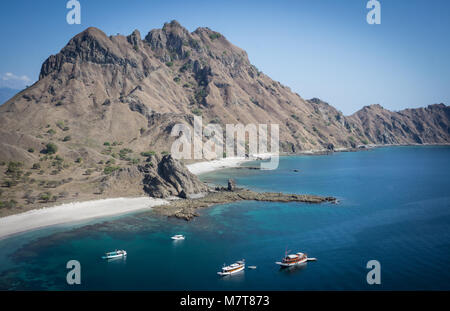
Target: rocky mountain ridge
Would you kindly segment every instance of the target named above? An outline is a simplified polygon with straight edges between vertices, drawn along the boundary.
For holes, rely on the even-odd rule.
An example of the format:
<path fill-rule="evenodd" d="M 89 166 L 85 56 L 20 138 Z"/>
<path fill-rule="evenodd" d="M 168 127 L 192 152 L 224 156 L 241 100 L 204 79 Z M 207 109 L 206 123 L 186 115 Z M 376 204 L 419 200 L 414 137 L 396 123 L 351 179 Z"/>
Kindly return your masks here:
<path fill-rule="evenodd" d="M 150 190 L 161 195 L 181 195 L 181 188 L 163 178 L 149 167 L 145 172 L 146 161 L 150 156 L 168 153 L 175 138 L 169 135 L 175 123 L 184 123 L 192 127 L 194 115 L 202 116 L 203 123 L 228 124 L 280 124 L 280 148 L 282 152 L 297 153 L 307 150 L 331 150 L 339 148 L 352 148 L 369 144 L 450 144 L 449 107 L 443 104 L 392 112 L 377 106 L 368 106 L 350 116 L 345 116 L 331 105 L 317 98 L 306 100 L 280 83 L 273 80 L 250 63 L 246 52 L 228 41 L 225 36 L 208 28 L 200 27 L 191 33 L 174 20 L 160 28 L 152 30 L 143 38 L 137 30 L 129 35 L 108 36 L 100 30 L 91 27 L 72 38 L 60 52 L 51 56 L 43 63 L 38 81 L 0 106 L 0 171 L 0 179 L 3 185 L 0 202 L 15 201 L 19 206 L 28 201 L 48 202 L 49 192 L 51 199 L 78 198 L 106 192 L 104 178 L 111 178 L 117 173 L 155 178 L 164 186 Z M 118 195 L 141 194 L 143 189 L 138 189 L 130 179 L 129 189 L 113 192 Z M 200 186 L 195 183 L 191 187 L 200 190 Z"/>

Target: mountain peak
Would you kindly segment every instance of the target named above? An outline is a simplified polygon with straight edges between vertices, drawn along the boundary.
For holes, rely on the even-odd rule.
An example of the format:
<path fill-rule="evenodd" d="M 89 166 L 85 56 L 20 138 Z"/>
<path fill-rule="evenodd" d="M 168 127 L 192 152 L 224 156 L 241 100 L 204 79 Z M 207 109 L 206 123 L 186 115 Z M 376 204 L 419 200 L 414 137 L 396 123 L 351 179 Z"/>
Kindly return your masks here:
<path fill-rule="evenodd" d="M 328 103 L 318 98 L 314 97 L 315 98 L 308 99 L 307 101 L 314 104 L 324 104 L 328 105 Z"/>
<path fill-rule="evenodd" d="M 175 20 L 173 20 L 169 23 L 165 23 L 162 28 L 161 31 L 167 34 L 173 34 L 177 36 L 181 36 L 184 37 L 188 35 L 189 35 L 189 31 L 184 27 L 177 21 Z"/>
<path fill-rule="evenodd" d="M 371 104 L 373 105 L 366 106 L 367 108 L 375 110 L 385 110 L 385 108 L 379 104 Z"/>
<path fill-rule="evenodd" d="M 176 20 L 172 20 L 172 21 L 168 23 L 164 23 L 163 28 L 163 29 L 172 28 L 179 28 L 186 29 Z"/>
<path fill-rule="evenodd" d="M 105 33 L 101 30 L 95 27 L 92 26 L 85 29 L 85 30 L 80 33 L 80 35 L 84 35 L 82 34 L 88 35 L 94 37 L 107 37 Z"/>

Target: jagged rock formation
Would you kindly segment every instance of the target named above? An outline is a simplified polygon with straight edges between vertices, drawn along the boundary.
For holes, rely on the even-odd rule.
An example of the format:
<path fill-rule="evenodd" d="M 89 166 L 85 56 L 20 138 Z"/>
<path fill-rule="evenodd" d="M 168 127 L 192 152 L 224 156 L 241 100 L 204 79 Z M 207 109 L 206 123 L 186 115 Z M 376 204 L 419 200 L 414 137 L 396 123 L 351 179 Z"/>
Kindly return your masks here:
<path fill-rule="evenodd" d="M 166 155 L 158 162 L 158 156 L 153 157 L 156 161 L 157 165 L 147 164 L 144 166 L 139 166 L 139 170 L 144 173 L 144 178 L 143 180 L 145 192 L 149 195 L 155 197 L 163 198 L 171 196 L 180 196 L 185 198 L 191 194 L 195 194 L 208 191 L 207 186 L 198 179 L 198 177 L 189 172 L 187 168 L 178 161 L 174 159 L 170 155 Z"/>
<path fill-rule="evenodd" d="M 146 164 L 133 167 L 120 169 L 110 176 L 105 177 L 102 181 L 101 188 L 102 193 L 113 193 L 118 191 L 122 191 L 126 188 L 143 190 L 142 194 L 144 193 L 152 197 L 163 198 L 174 196 L 178 196 L 185 198 L 192 194 L 203 193 L 208 191 L 208 187 L 194 175 L 188 171 L 186 167 L 177 160 L 168 155 L 162 157 L 158 155 L 150 156 Z"/>
<path fill-rule="evenodd" d="M 234 191 L 236 188 L 236 183 L 234 179 L 229 179 L 228 182 L 227 190 L 230 191 Z"/>

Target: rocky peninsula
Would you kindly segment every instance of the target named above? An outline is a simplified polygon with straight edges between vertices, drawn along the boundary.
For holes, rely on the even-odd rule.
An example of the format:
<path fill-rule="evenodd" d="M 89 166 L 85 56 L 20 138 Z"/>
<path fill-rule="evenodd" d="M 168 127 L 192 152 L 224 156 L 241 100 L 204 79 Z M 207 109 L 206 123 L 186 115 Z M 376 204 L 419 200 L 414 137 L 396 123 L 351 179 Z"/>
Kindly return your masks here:
<path fill-rule="evenodd" d="M 163 204 L 153 207 L 154 211 L 162 215 L 190 220 L 199 215 L 197 210 L 214 205 L 246 200 L 276 202 L 300 202 L 311 203 L 336 202 L 336 198 L 302 194 L 289 194 L 266 192 L 261 193 L 237 187 L 233 179 L 228 179 L 228 187 L 211 187 L 205 184 L 180 161 L 169 155 L 162 156 L 150 154 L 145 165 L 138 165 L 134 170 L 126 169 L 120 170 L 103 181 L 102 191 L 106 193 L 113 193 L 124 186 L 124 180 L 127 186 L 135 188 L 141 188 L 145 194 L 151 197 L 164 199 L 168 200 L 168 204 Z"/>
<path fill-rule="evenodd" d="M 247 200 L 273 202 L 299 202 L 315 204 L 328 202 L 335 204 L 337 203 L 337 199 L 333 197 L 325 197 L 313 195 L 301 194 L 291 194 L 267 192 L 257 192 L 246 189 L 236 187 L 234 180 L 230 179 L 227 188 L 221 187 L 216 187 L 215 189 L 211 189 L 200 197 L 173 200 L 168 204 L 161 205 L 153 207 L 153 210 L 160 214 L 189 221 L 198 216 L 198 210 L 215 205 Z"/>
<path fill-rule="evenodd" d="M 200 215 L 196 212 L 200 209 L 209 207 L 218 204 L 222 204 L 239 201 L 248 200 L 272 202 L 299 202 L 316 204 L 326 202 L 335 203 L 338 201 L 333 197 L 324 197 L 312 195 L 306 195 L 290 194 L 266 192 L 260 193 L 245 189 L 239 189 L 241 190 L 229 191 L 222 190 L 214 192 L 210 192 L 203 197 L 192 199 L 173 200 L 169 204 L 156 206 L 152 209 L 160 214 L 172 217 L 183 219 L 188 221 Z"/>

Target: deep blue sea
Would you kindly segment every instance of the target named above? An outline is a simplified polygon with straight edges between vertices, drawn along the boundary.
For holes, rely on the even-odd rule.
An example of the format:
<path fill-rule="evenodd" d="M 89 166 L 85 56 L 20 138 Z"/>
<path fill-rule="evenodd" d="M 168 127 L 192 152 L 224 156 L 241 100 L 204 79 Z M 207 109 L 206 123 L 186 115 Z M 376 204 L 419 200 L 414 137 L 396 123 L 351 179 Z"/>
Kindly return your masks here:
<path fill-rule="evenodd" d="M 216 184 L 226 184 L 227 178 L 234 177 L 238 185 L 261 191 L 272 191 L 292 193 L 305 193 L 339 197 L 339 205 L 325 204 L 243 202 L 221 205 L 202 210 L 199 217 L 190 222 L 157 216 L 152 211 L 76 224 L 58 226 L 31 232 L 0 241 L 0 289 L 89 290 L 431 290 L 450 290 L 450 147 L 431 146 L 427 147 L 394 147 L 322 156 L 305 156 L 281 157 L 279 169 L 272 171 L 228 169 L 201 176 L 204 181 Z M 294 269 L 280 270 L 276 263 L 288 249 L 294 252 L 302 251 L 319 260 Z M 256 265 L 257 269 L 222 278 L 216 274 L 224 263 L 229 264 L 243 257 L 249 265 Z M 68 286 L 66 282 L 66 263 L 73 258 L 81 263 L 81 285 Z M 369 260 L 379 260 L 381 267 L 381 285 L 368 285 L 366 279 L 369 270 L 365 267 Z M 102 261 L 103 252 L 117 249 L 127 249 L 127 260 Z M 173 242 L 169 237 L 179 233 L 186 235 L 186 241 Z"/>

